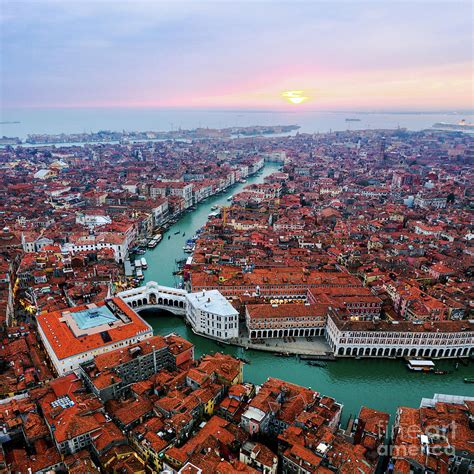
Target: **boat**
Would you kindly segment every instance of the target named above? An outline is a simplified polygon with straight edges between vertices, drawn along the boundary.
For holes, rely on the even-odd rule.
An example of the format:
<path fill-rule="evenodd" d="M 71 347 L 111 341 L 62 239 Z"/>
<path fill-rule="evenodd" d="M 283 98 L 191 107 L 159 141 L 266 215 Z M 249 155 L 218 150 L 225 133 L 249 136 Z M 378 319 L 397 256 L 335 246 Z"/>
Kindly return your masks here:
<path fill-rule="evenodd" d="M 185 232 L 183 232 L 182 236 L 185 236 Z"/>
<path fill-rule="evenodd" d="M 175 232 L 174 231 L 174 235 L 177 235 L 181 233 L 181 231 L 179 230 Z"/>
<path fill-rule="evenodd" d="M 276 353 L 274 354 L 278 357 L 289 357 L 291 354 L 288 352 L 278 352 L 280 353 Z"/>
<path fill-rule="evenodd" d="M 346 118 L 345 121 L 348 122 L 360 122 L 361 120 L 362 119 L 354 118 Z"/>
<path fill-rule="evenodd" d="M 446 370 L 443 370 L 437 369 L 432 372 L 436 375 L 442 375 L 449 374 L 450 372 Z"/>
<path fill-rule="evenodd" d="M 145 258 L 143 256 L 141 259 L 141 265 L 143 269 L 146 269 L 147 267 L 147 262 Z"/>
<path fill-rule="evenodd" d="M 232 201 L 233 197 L 233 195 L 230 195 L 227 199 L 227 201 Z"/>
<path fill-rule="evenodd" d="M 168 239 L 172 238 L 170 237 L 172 236 L 168 235 Z"/>
<path fill-rule="evenodd" d="M 136 268 L 136 275 L 137 279 L 141 280 L 142 278 L 143 280 L 144 276 L 142 271 L 139 267 L 137 270 Z"/>
<path fill-rule="evenodd" d="M 148 248 L 155 248 L 159 241 L 158 240 L 153 238 L 153 239 L 150 240 L 147 245 Z"/>
<path fill-rule="evenodd" d="M 247 364 L 250 364 L 251 362 L 250 360 L 242 357 L 238 358 L 243 362 Z"/>
<path fill-rule="evenodd" d="M 407 362 L 407 366 L 410 370 L 414 371 L 423 372 L 429 372 L 434 370 L 435 365 L 431 360 L 421 359 L 408 359 Z"/>
<path fill-rule="evenodd" d="M 432 127 L 433 128 L 438 130 L 455 131 L 474 131 L 474 123 L 470 123 L 465 120 L 462 120 L 457 123 L 436 122 Z"/>
<path fill-rule="evenodd" d="M 211 211 L 217 210 L 218 208 L 218 206 L 217 205 L 213 205 L 210 209 L 211 209 Z"/>
<path fill-rule="evenodd" d="M 219 341 L 215 341 L 217 345 L 221 347 L 225 347 L 226 345 L 223 343 Z"/>
<path fill-rule="evenodd" d="M 307 361 L 306 363 L 311 366 L 324 368 L 325 367 L 328 365 L 323 362 L 315 361 L 309 360 L 311 361 Z"/>
<path fill-rule="evenodd" d="M 464 378 L 464 383 L 474 383 L 474 378 Z"/>
<path fill-rule="evenodd" d="M 142 265 L 141 260 L 142 259 L 137 259 L 134 261 L 134 265 L 136 269 L 141 268 Z"/>

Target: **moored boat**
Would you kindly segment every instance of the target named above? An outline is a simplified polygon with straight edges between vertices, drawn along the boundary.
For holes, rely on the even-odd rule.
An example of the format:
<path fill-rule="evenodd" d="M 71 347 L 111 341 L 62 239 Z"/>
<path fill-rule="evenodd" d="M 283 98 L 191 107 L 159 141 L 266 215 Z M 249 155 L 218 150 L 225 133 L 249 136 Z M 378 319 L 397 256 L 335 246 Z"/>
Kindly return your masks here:
<path fill-rule="evenodd" d="M 414 371 L 425 372 L 429 372 L 434 370 L 435 365 L 431 360 L 421 359 L 408 359 L 407 362 L 407 366 L 410 370 Z"/>

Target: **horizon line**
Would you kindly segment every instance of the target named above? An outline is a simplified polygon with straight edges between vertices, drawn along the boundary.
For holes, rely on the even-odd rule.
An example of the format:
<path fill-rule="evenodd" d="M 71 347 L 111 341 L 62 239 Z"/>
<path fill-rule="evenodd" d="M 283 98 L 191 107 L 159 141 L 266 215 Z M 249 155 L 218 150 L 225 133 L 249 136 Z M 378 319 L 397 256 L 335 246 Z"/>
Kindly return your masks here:
<path fill-rule="evenodd" d="M 139 105 L 123 105 L 118 104 L 114 105 L 52 105 L 46 106 L 42 105 L 34 106 L 23 105 L 15 106 L 5 106 L 0 108 L 0 112 L 12 110 L 74 110 L 97 109 L 154 110 L 168 110 L 206 112 L 235 113 L 235 112 L 256 113 L 286 113 L 290 114 L 307 113 L 343 113 L 366 114 L 463 114 L 474 115 L 474 109 L 464 109 L 455 107 L 451 108 L 441 109 L 436 108 L 430 109 L 403 108 L 387 109 L 368 108 L 356 109 L 349 108 L 337 109 L 323 108 L 325 109 L 311 108 L 270 108 L 254 107 L 256 108 L 223 106 L 209 107 L 175 106 Z"/>

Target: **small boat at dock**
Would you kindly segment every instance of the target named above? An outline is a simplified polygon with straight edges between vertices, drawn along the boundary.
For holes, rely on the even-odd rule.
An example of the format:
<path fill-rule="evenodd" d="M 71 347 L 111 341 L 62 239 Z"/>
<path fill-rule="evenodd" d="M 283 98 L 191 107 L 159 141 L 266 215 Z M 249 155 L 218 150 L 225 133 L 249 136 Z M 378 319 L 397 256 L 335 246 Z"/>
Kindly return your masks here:
<path fill-rule="evenodd" d="M 157 234 L 148 242 L 147 247 L 150 248 L 155 248 L 158 243 L 162 240 L 162 234 Z"/>
<path fill-rule="evenodd" d="M 474 378 L 464 378 L 464 383 L 472 383 L 470 384 L 474 383 Z"/>
<path fill-rule="evenodd" d="M 143 258 L 142 256 L 141 261 L 141 266 L 143 269 L 147 269 L 147 262 L 144 256 Z"/>

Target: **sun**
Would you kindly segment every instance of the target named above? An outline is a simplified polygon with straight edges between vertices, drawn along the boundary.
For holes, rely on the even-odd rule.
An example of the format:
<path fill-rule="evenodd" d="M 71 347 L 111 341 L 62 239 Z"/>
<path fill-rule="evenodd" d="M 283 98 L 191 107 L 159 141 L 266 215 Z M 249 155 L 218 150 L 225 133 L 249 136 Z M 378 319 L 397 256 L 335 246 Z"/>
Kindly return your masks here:
<path fill-rule="evenodd" d="M 295 105 L 298 105 L 304 103 L 307 99 L 308 101 L 309 97 L 304 95 L 305 93 L 304 91 L 300 90 L 291 90 L 289 91 L 285 91 L 280 95 L 284 98 L 289 102 Z"/>

